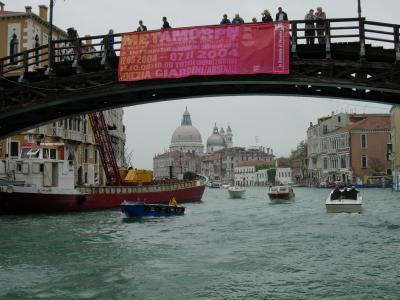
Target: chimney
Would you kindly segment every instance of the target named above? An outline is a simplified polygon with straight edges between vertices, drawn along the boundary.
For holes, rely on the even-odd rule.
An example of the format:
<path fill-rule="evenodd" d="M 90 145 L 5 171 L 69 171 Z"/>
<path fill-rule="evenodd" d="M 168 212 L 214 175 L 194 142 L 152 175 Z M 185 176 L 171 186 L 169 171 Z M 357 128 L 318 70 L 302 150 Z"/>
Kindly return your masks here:
<path fill-rule="evenodd" d="M 47 19 L 47 15 L 48 7 L 45 5 L 39 5 L 39 14 L 40 18 L 44 21 L 48 21 Z"/>
<path fill-rule="evenodd" d="M 0 2 L 0 11 L 3 12 L 4 12 L 4 8 L 5 4 L 2 2 Z"/>
<path fill-rule="evenodd" d="M 26 13 L 31 13 L 32 11 L 32 7 L 30 6 L 25 6 L 25 9 Z"/>

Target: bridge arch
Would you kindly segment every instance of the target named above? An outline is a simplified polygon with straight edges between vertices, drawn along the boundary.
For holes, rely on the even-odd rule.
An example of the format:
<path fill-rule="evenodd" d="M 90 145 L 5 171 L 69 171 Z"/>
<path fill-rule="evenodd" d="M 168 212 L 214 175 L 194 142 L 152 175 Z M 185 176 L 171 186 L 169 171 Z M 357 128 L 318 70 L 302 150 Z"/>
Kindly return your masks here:
<path fill-rule="evenodd" d="M 43 46 L 11 56 L 0 59 L 0 109 L 0 137 L 5 137 L 23 129 L 30 128 L 66 117 L 93 111 L 140 104 L 179 99 L 231 95 L 281 95 L 323 97 L 369 101 L 384 103 L 399 103 L 400 95 L 400 58 L 399 25 L 373 22 L 358 19 L 331 19 L 327 21 L 326 44 L 320 45 L 308 45 L 303 43 L 304 21 L 291 21 L 291 58 L 289 75 L 268 75 L 198 76 L 176 79 L 150 80 L 128 83 L 119 83 L 117 74 L 118 58 L 107 56 L 106 49 L 100 50 L 101 42 L 106 36 L 86 37 L 75 40 L 54 41 L 55 58 L 50 63 L 53 72 L 51 76 L 47 76 L 44 69 L 31 71 L 33 65 L 37 63 L 37 54 L 39 50 L 41 61 L 47 57 L 47 46 Z M 365 43 L 367 41 L 390 44 L 394 47 L 385 48 Z M 117 46 L 120 34 L 115 34 Z M 6 76 L 18 72 L 18 76 Z M 11 65 L 17 61 L 17 66 Z M 372 36 L 365 35 L 369 32 Z"/>

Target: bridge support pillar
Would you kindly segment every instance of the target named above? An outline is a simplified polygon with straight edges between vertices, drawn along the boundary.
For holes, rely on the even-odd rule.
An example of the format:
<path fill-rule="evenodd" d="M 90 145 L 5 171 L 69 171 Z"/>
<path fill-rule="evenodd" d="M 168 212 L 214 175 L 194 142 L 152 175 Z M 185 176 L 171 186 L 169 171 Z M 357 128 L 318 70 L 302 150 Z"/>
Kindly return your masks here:
<path fill-rule="evenodd" d="M 331 43 L 330 26 L 330 21 L 328 20 L 326 20 L 325 25 L 325 43 L 326 59 L 330 59 L 332 58 L 331 53 Z"/>
<path fill-rule="evenodd" d="M 400 63 L 400 38 L 399 33 L 400 35 L 399 29 L 399 25 L 395 25 L 394 28 L 394 41 L 395 51 L 396 63 Z"/>
<path fill-rule="evenodd" d="M 365 18 L 360 18 L 359 21 L 359 29 L 360 47 L 360 58 L 361 62 L 364 62 L 366 57 L 365 40 Z"/>
<path fill-rule="evenodd" d="M 291 31 L 291 54 L 292 58 L 296 58 L 297 56 L 297 23 L 292 23 L 291 26 L 292 26 Z"/>
<path fill-rule="evenodd" d="M 27 72 L 28 74 L 29 68 L 29 58 L 28 53 L 26 50 L 23 54 L 23 71 L 20 76 L 18 80 L 18 82 L 27 82 L 26 77 Z"/>
<path fill-rule="evenodd" d="M 81 48 L 81 40 L 77 38 L 74 42 L 75 44 L 75 55 L 74 60 L 72 64 L 72 67 L 75 68 L 76 73 L 78 74 L 82 73 L 82 69 L 80 65 L 81 53 L 82 49 Z"/>

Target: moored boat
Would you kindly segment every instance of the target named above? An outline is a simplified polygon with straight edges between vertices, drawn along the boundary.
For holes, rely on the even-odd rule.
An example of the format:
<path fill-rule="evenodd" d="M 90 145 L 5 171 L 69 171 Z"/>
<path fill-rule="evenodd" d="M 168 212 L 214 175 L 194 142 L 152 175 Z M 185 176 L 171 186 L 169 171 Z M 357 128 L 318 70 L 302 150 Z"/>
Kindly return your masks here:
<path fill-rule="evenodd" d="M 294 201 L 295 195 L 295 194 L 292 187 L 290 186 L 274 186 L 269 188 L 268 195 L 270 199 L 271 203 L 275 204 L 286 203 L 290 203 Z"/>
<path fill-rule="evenodd" d="M 246 189 L 243 187 L 238 186 L 228 187 L 228 192 L 230 196 L 230 198 L 236 199 L 239 198 L 244 198 L 244 196 Z"/>
<path fill-rule="evenodd" d="M 361 213 L 362 209 L 362 197 L 359 192 L 354 188 L 348 189 L 346 188 L 342 189 L 336 188 L 330 193 L 325 203 L 327 212 L 330 213 L 343 213 L 341 212 L 350 213 Z"/>
<path fill-rule="evenodd" d="M 185 207 L 181 206 L 177 206 L 160 204 L 148 204 L 141 202 L 129 202 L 125 201 L 120 204 L 121 211 L 128 217 L 166 217 L 176 215 L 183 215 L 185 211 Z"/>

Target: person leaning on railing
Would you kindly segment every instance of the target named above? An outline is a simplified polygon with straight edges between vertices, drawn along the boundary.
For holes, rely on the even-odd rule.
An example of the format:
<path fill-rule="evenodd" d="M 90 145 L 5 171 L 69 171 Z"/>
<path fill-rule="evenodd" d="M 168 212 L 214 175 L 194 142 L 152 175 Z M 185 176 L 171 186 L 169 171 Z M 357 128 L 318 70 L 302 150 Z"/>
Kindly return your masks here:
<path fill-rule="evenodd" d="M 305 29 L 306 43 L 312 45 L 314 44 L 315 36 L 315 23 L 314 10 L 312 9 L 310 9 L 309 13 L 305 15 Z"/>
<path fill-rule="evenodd" d="M 317 11 L 314 16 L 316 23 L 316 27 L 318 39 L 318 43 L 321 44 L 325 44 L 325 29 L 326 21 L 325 23 L 326 17 L 326 15 L 324 11 L 323 13 L 322 7 L 317 7 Z"/>

